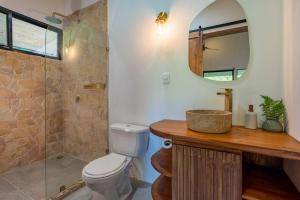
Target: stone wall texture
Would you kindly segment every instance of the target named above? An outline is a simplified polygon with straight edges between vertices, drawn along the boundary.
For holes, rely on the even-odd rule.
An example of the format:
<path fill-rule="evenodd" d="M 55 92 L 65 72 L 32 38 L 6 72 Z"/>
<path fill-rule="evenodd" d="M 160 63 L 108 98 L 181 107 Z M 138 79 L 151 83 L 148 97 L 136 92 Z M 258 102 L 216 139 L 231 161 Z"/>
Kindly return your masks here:
<path fill-rule="evenodd" d="M 45 148 L 44 129 L 45 120 L 44 113 L 45 100 L 44 95 L 45 91 L 44 86 L 44 76 L 43 63 L 42 58 L 18 53 L 0 50 L 0 173 L 10 169 L 16 166 L 28 164 L 44 157 Z"/>
<path fill-rule="evenodd" d="M 0 174 L 15 167 L 29 164 L 42 159 L 62 153 L 66 153 L 85 161 L 90 161 L 105 155 L 108 147 L 107 141 L 108 129 L 108 92 L 107 88 L 91 90 L 82 89 L 84 85 L 94 83 L 107 84 L 107 72 L 108 58 L 107 45 L 108 41 L 107 34 L 107 0 L 100 0 L 99 2 L 76 12 L 67 18 L 64 23 L 64 45 L 69 51 L 64 56 L 63 61 L 56 60 L 4 50 L 0 50 Z"/>
<path fill-rule="evenodd" d="M 46 62 L 46 68 L 45 66 L 46 72 L 45 76 L 46 78 L 46 83 L 45 87 L 46 91 L 45 119 L 46 125 L 45 123 L 46 129 L 46 156 L 48 157 L 55 156 L 63 152 L 63 141 L 64 137 L 63 120 L 63 83 L 62 85 L 63 66 L 62 62 L 58 60 L 46 59 L 45 64 Z"/>
<path fill-rule="evenodd" d="M 107 31 L 107 0 L 101 0 L 95 4 L 74 13 L 65 20 L 64 25 L 64 46 L 70 51 L 64 56 L 63 79 L 64 125 L 64 152 L 72 155 L 86 161 L 90 161 L 106 154 L 107 147 L 108 119 L 108 92 L 107 88 L 102 89 L 90 90 L 83 89 L 84 85 L 95 83 L 107 84 L 107 75 L 108 57 L 107 46 L 108 42 Z M 76 97 L 80 98 L 80 102 L 76 102 Z"/>
<path fill-rule="evenodd" d="M 0 50 L 0 174 L 17 166 L 23 166 L 45 158 L 45 143 L 49 148 L 49 155 L 62 150 L 62 140 L 61 142 L 63 124 L 62 123 L 62 100 L 61 96 L 62 92 L 61 85 L 61 62 L 57 60 L 45 60 L 45 58 L 14 52 L 4 50 Z M 47 78 L 45 78 L 45 64 L 52 67 L 47 72 Z M 45 94 L 46 90 L 48 94 L 45 102 Z M 47 81 L 47 87 L 45 87 L 45 80 Z M 47 124 L 47 130 L 44 128 Z"/>

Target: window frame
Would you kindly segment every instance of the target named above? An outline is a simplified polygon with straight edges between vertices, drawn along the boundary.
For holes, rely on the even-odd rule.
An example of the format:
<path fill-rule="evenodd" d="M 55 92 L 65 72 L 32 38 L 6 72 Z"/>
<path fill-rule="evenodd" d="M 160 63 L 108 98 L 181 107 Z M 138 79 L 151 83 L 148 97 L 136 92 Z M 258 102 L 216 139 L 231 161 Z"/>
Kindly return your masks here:
<path fill-rule="evenodd" d="M 1 6 L 0 7 L 0 12 L 7 15 L 7 45 L 0 45 L 0 49 L 2 49 L 19 52 L 31 55 L 39 56 L 53 59 L 62 60 L 62 55 L 63 35 L 63 31 L 60 29 L 42 22 L 24 15 L 13 11 L 8 9 Z M 57 46 L 58 56 L 56 57 L 46 55 L 27 51 L 14 48 L 13 45 L 13 18 L 20 20 L 45 29 L 50 30 L 57 33 L 58 35 Z"/>
<path fill-rule="evenodd" d="M 235 69 L 229 69 L 227 70 L 218 70 L 204 71 L 203 74 L 203 78 L 205 78 L 205 74 L 213 73 L 224 72 L 231 72 L 232 74 L 232 80 L 230 81 L 234 81 L 235 79 L 234 73 L 235 75 L 234 70 Z"/>
<path fill-rule="evenodd" d="M 237 70 L 236 68 L 236 79 L 238 79 L 239 71 L 244 71 L 243 75 L 247 70 L 247 69 L 238 68 Z"/>
<path fill-rule="evenodd" d="M 7 45 L 1 44 L 0 43 L 0 48 L 7 49 L 8 49 L 10 45 L 10 41 L 9 28 L 10 30 L 9 23 L 9 15 L 6 9 L 5 9 L 0 6 L 0 13 L 4 14 L 5 16 L 6 14 L 6 30 L 7 34 L 6 32 L 7 40 Z"/>

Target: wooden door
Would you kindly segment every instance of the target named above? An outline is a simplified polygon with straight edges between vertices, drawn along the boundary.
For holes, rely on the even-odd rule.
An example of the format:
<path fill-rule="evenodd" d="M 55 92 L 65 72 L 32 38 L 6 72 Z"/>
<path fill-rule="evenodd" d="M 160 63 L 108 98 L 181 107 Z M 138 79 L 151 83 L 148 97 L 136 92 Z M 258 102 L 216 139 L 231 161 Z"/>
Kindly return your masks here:
<path fill-rule="evenodd" d="M 203 76 L 203 34 L 200 30 L 200 32 L 196 32 L 190 33 L 189 38 L 189 66 L 191 71 L 200 76 Z"/>
<path fill-rule="evenodd" d="M 172 186 L 173 200 L 242 200 L 242 163 L 240 154 L 231 153 L 212 150 L 201 148 L 197 148 L 179 145 L 174 145 L 173 147 L 172 174 L 173 172 Z"/>

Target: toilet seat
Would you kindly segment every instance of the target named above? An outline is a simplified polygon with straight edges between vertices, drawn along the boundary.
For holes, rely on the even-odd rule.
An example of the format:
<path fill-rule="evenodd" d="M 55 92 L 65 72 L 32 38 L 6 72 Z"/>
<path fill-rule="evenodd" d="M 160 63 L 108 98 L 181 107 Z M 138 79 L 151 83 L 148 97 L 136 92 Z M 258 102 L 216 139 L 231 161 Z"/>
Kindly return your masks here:
<path fill-rule="evenodd" d="M 124 168 L 127 166 L 129 158 L 120 154 L 112 153 L 105 156 L 95 160 L 88 164 L 83 170 L 83 174 L 88 178 L 92 178 L 96 179 L 108 177 L 113 175 L 119 172 Z"/>

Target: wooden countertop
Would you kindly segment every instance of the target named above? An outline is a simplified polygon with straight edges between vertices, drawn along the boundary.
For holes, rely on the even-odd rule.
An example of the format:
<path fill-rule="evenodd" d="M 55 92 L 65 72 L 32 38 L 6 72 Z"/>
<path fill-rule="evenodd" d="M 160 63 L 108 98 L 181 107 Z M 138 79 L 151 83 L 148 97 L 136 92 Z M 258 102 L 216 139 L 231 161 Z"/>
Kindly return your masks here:
<path fill-rule="evenodd" d="M 150 129 L 152 133 L 160 137 L 172 139 L 174 143 L 179 142 L 184 142 L 195 143 L 212 146 L 231 149 L 241 151 L 257 153 L 270 156 L 274 156 L 283 158 L 300 160 L 300 143 L 286 133 L 273 133 L 264 131 L 260 129 L 254 130 L 246 129 L 242 127 L 234 126 L 229 133 L 221 134 L 215 134 L 199 133 L 188 129 L 185 121 L 169 120 L 163 120 L 158 122 L 151 125 Z"/>

